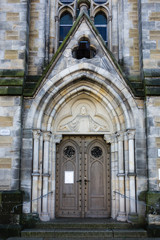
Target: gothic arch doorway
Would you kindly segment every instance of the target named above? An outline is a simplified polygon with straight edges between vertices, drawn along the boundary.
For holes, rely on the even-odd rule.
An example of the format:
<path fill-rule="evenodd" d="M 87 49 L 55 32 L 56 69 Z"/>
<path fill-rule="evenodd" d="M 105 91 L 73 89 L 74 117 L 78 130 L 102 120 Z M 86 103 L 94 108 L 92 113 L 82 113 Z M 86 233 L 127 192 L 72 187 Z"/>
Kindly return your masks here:
<path fill-rule="evenodd" d="M 110 217 L 111 207 L 111 202 L 110 195 L 111 197 L 110 185 L 110 145 L 106 144 L 102 136 L 88 135 L 70 135 L 64 136 L 60 144 L 57 145 L 57 153 L 56 176 L 56 217 L 71 217 L 88 218 L 86 217 L 103 218 Z"/>
<path fill-rule="evenodd" d="M 111 145 L 111 194 L 111 207 L 107 214 L 111 211 L 111 217 L 121 221 L 126 221 L 127 215 L 131 212 L 132 214 L 137 212 L 136 199 L 136 173 L 135 164 L 134 141 L 136 132 L 133 112 L 138 113 L 137 107 L 131 95 L 125 85 L 116 78 L 112 78 L 108 72 L 104 72 L 104 76 L 98 74 L 99 71 L 95 74 L 92 66 L 83 64 L 81 69 L 74 69 L 72 76 L 66 75 L 65 81 L 60 81 L 59 75 L 56 78 L 57 86 L 56 89 L 51 81 L 50 85 L 44 85 L 44 91 L 38 92 L 28 113 L 25 123 L 26 132 L 30 127 L 33 132 L 33 163 L 33 167 L 31 176 L 32 184 L 29 190 L 32 191 L 32 199 L 37 201 L 32 201 L 27 210 L 33 213 L 39 213 L 41 220 L 46 221 L 55 218 L 57 193 L 56 195 L 56 170 L 58 158 L 58 154 L 56 154 L 56 145 L 62 142 L 64 136 L 95 136 L 103 136 L 106 143 Z M 77 80 L 77 70 L 84 77 Z M 123 196 L 126 192 L 130 198 L 125 199 Z M 86 215 L 80 212 L 81 216 Z M 25 181 L 22 183 L 25 185 Z"/>

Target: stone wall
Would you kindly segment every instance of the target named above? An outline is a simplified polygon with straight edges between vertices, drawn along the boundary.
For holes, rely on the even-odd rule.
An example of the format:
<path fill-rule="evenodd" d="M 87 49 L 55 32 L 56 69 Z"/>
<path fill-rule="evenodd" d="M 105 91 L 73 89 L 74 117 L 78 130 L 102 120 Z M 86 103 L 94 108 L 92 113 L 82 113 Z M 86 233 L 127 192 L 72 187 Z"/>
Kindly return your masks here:
<path fill-rule="evenodd" d="M 160 110 L 160 102 L 159 97 L 148 97 L 147 100 L 146 105 L 147 103 L 147 130 L 148 150 L 148 160 L 149 186 L 149 190 L 152 191 L 159 191 L 160 189 L 158 177 L 158 170 L 160 167 L 160 155 L 158 158 L 158 149 L 160 149 L 160 118 L 159 114 Z"/>
<path fill-rule="evenodd" d="M 119 58 L 120 62 L 122 62 L 124 69 L 127 74 L 128 79 L 130 74 L 131 75 L 135 77 L 136 79 L 140 72 L 139 59 L 139 41 L 138 20 L 138 4 L 137 0 L 129 0 L 115 1 L 116 0 L 112 1 L 113 7 L 116 1 L 118 5 L 118 10 L 117 14 L 118 16 L 117 23 L 117 27 L 116 32 L 118 28 L 118 32 L 119 46 L 117 46 L 119 53 Z M 116 17 L 116 12 L 113 8 L 112 11 L 112 18 L 113 18 L 112 22 L 114 22 Z M 113 30 L 113 34 L 115 35 L 114 32 Z"/>
<path fill-rule="evenodd" d="M 55 35 L 55 26 L 56 2 L 58 1 L 42 0 L 31 0 L 30 3 L 30 20 L 29 41 L 29 57 L 28 74 L 31 75 L 41 75 L 46 64 L 48 64 L 50 60 L 54 53 Z"/>
<path fill-rule="evenodd" d="M 0 22 L 1 20 L 0 27 L 0 69 L 23 69 L 24 71 L 25 65 L 25 59 L 27 28 L 27 0 L 1 0 L 0 5 Z"/>
<path fill-rule="evenodd" d="M 1 95 L 0 100 L 0 184 L 0 190 L 10 190 L 10 189 L 14 190 L 19 189 L 19 169 L 20 159 L 21 137 L 21 97 L 2 97 Z"/>
<path fill-rule="evenodd" d="M 159 68 L 160 66 L 160 1 L 158 0 L 143 0 L 142 3 L 141 7 L 142 13 L 141 12 L 142 20 L 142 37 L 143 57 L 143 62 L 145 74 L 146 74 L 157 71 L 160 72 Z"/>

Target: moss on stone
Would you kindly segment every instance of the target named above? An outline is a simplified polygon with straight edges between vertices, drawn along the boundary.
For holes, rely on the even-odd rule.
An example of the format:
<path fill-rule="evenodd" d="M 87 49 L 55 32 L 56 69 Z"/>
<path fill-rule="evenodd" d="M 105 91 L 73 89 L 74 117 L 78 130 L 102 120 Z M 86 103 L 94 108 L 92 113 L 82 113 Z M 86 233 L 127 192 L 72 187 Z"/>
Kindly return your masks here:
<path fill-rule="evenodd" d="M 24 70 L 12 70 L 2 69 L 4 70 L 0 70 L 0 76 L 3 77 L 24 77 L 25 73 Z"/>
<path fill-rule="evenodd" d="M 160 78 L 155 78 L 151 79 L 145 79 L 145 85 L 148 86 L 160 86 Z"/>
<path fill-rule="evenodd" d="M 154 86 L 156 87 L 149 87 L 149 86 L 145 88 L 145 91 L 146 95 L 151 96 L 160 96 L 160 87 Z"/>
<path fill-rule="evenodd" d="M 31 228 L 35 227 L 36 223 L 40 222 L 39 215 L 37 214 L 22 214 L 21 217 L 21 224 L 24 228 L 28 228 L 33 227 Z"/>
<path fill-rule="evenodd" d="M 150 192 L 147 192 L 146 197 L 147 209 L 147 213 L 154 214 L 160 214 L 160 191 L 156 191 L 152 192 L 148 191 Z"/>
<path fill-rule="evenodd" d="M 156 69 L 144 69 L 144 76 L 147 77 L 160 77 L 160 68 Z"/>
<path fill-rule="evenodd" d="M 141 201 L 147 202 L 146 201 L 146 199 L 147 191 L 144 191 L 140 192 L 140 193 L 138 197 L 138 200 Z"/>
<path fill-rule="evenodd" d="M 0 86 L 0 95 L 22 95 L 22 87 L 19 87 L 15 86 L 17 87 L 5 86 Z"/>
<path fill-rule="evenodd" d="M 140 76 L 141 75 L 129 75 L 131 76 L 127 76 L 128 80 L 132 82 L 142 82 L 142 80 Z"/>
<path fill-rule="evenodd" d="M 0 81 L 0 86 L 22 86 L 23 84 L 23 78 L 17 78 L 19 79 L 15 78 L 17 79 L 10 78 L 12 79 L 7 79 L 1 78 Z"/>

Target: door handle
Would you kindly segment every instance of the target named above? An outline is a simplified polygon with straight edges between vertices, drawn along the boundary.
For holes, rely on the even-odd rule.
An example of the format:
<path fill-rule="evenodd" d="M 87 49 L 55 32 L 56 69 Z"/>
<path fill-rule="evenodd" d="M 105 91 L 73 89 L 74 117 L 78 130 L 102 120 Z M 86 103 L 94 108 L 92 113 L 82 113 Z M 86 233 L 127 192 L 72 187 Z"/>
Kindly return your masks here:
<path fill-rule="evenodd" d="M 82 180 L 81 179 L 79 180 L 76 181 L 79 182 L 81 185 Z"/>
<path fill-rule="evenodd" d="M 91 180 L 87 180 L 85 177 L 84 182 L 86 186 L 88 184 L 86 183 L 90 181 Z"/>

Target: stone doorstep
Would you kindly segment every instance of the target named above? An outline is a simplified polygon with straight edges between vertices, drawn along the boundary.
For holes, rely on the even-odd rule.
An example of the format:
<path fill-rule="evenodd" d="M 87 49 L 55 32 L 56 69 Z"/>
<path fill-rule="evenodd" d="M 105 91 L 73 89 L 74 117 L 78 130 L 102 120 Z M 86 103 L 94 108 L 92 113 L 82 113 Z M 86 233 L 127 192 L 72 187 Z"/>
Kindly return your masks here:
<path fill-rule="evenodd" d="M 28 229 L 21 232 L 21 234 L 22 237 L 58 237 L 68 238 L 73 237 L 108 237 L 112 238 L 113 236 L 112 232 L 111 230 L 97 229 L 99 230 L 83 229 L 47 229 Z"/>
<path fill-rule="evenodd" d="M 98 238 L 103 238 L 103 237 L 108 239 L 109 238 L 130 238 L 134 237 L 139 238 L 143 238 L 143 239 L 147 237 L 147 231 L 143 229 L 123 229 L 125 230 L 119 229 L 112 229 L 114 230 L 108 229 L 29 229 L 21 231 L 21 235 L 23 237 L 36 237 L 34 238 L 41 237 L 45 237 L 43 238 L 49 237 L 47 238 L 53 237 L 68 238 L 81 237 L 85 238 L 83 237 L 89 238 L 87 237 Z"/>
<path fill-rule="evenodd" d="M 36 238 L 20 237 L 12 237 L 7 239 L 8 240 L 78 240 L 76 239 L 81 240 L 93 240 L 93 236 L 91 239 L 90 237 L 84 238 L 78 237 L 74 238 L 74 236 L 72 239 L 72 237 L 68 239 L 69 238 L 45 238 L 47 237 L 43 238 L 38 238 L 34 239 Z M 128 238 L 107 238 L 107 240 L 128 240 Z M 160 240 L 160 238 L 143 238 L 143 240 Z M 129 238 L 129 240 L 142 240 L 142 238 Z M 95 240 L 99 239 L 100 240 L 106 240 L 106 238 L 101 238 L 101 237 L 99 238 L 95 237 Z M 0 237 L 0 240 L 4 240 L 5 239 L 1 239 Z"/>
<path fill-rule="evenodd" d="M 105 222 L 101 221 L 97 222 L 77 222 L 75 219 L 75 222 L 67 221 L 69 222 L 60 221 L 62 222 L 55 222 L 37 223 L 34 228 L 39 229 L 56 229 L 60 228 L 60 229 L 64 228 L 69 229 L 73 228 L 72 229 L 76 228 L 81 229 L 85 228 L 85 229 L 89 228 L 94 229 L 127 229 L 136 228 L 136 225 L 134 228 L 133 225 L 129 223 L 111 222 Z"/>

